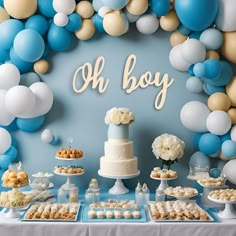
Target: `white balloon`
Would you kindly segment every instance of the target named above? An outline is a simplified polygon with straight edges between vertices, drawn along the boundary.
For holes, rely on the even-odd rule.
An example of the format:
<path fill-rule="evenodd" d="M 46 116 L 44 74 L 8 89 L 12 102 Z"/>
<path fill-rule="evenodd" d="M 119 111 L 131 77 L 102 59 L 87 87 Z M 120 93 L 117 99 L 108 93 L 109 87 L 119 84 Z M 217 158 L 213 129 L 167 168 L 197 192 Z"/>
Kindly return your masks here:
<path fill-rule="evenodd" d="M 207 132 L 208 130 L 206 124 L 207 117 L 208 117 L 211 112 L 209 108 L 203 103 L 199 101 L 190 101 L 183 106 L 180 113 L 180 118 L 183 125 L 188 129 L 195 132 Z"/>
<path fill-rule="evenodd" d="M 99 16 L 103 18 L 104 18 L 104 16 L 108 13 L 112 11 L 112 9 L 106 6 L 103 6 L 99 9 L 98 14 Z"/>
<path fill-rule="evenodd" d="M 204 61 L 206 56 L 206 50 L 204 46 L 199 40 L 195 39 L 189 39 L 185 41 L 183 42 L 185 43 L 181 44 L 181 52 L 183 57 L 185 61 L 189 62 L 191 64 L 196 64 L 196 63 Z"/>
<path fill-rule="evenodd" d="M 67 15 L 71 14 L 75 9 L 76 5 L 76 4 L 75 0 L 53 0 L 53 7 L 56 12 L 61 12 L 66 14 Z"/>
<path fill-rule="evenodd" d="M 17 117 L 24 118 L 28 118 L 27 115 L 29 113 L 34 109 L 35 103 L 35 96 L 29 88 L 25 86 L 19 85 L 14 87 L 13 87 L 9 90 L 8 91 L 6 95 L 6 99 L 5 104 L 6 104 L 6 108 L 9 112 L 13 114 Z"/>
<path fill-rule="evenodd" d="M 5 64 L 0 65 L 0 89 L 7 90 L 19 84 L 20 80 L 20 73 L 18 69 L 15 65 L 9 63 L 5 63 Z"/>
<path fill-rule="evenodd" d="M 5 103 L 7 91 L 5 90 L 0 90 L 0 125 L 7 126 L 15 119 L 15 116 L 6 109 L 6 105 Z"/>
<path fill-rule="evenodd" d="M 49 112 L 53 104 L 53 94 L 51 90 L 46 83 L 41 82 L 37 82 L 33 84 L 29 87 L 29 88 L 33 93 L 35 96 L 35 107 L 31 115 L 31 117 L 35 117 L 43 115 Z"/>
<path fill-rule="evenodd" d="M 67 25 L 69 20 L 67 15 L 65 13 L 59 12 L 61 13 L 56 13 L 53 19 L 54 20 L 54 24 L 60 27 L 63 27 Z"/>
<path fill-rule="evenodd" d="M 10 133 L 5 129 L 4 128 L 0 128 L 0 155 L 7 151 L 10 148 L 12 141 Z"/>
<path fill-rule="evenodd" d="M 152 34 L 156 32 L 159 27 L 159 21 L 157 17 L 151 14 L 144 14 L 146 15 L 142 15 L 136 22 L 136 26 L 139 32 L 141 32 L 143 34 Z"/>
<path fill-rule="evenodd" d="M 232 140 L 235 141 L 236 141 L 236 125 L 235 125 L 231 128 L 230 135 Z"/>
<path fill-rule="evenodd" d="M 236 184 L 236 159 L 234 159 L 229 161 L 224 165 L 224 166 L 222 170 L 222 175 L 225 175 L 228 181 L 232 183 L 232 184 Z"/>
<path fill-rule="evenodd" d="M 230 117 L 227 112 L 221 110 L 218 110 L 211 112 L 207 118 L 206 123 L 209 132 L 210 132 L 216 135 L 223 135 L 227 133 L 230 130 L 232 122 Z"/>
<path fill-rule="evenodd" d="M 54 135 L 53 137 L 53 132 L 49 129 L 45 129 L 41 134 L 41 140 L 45 143 L 49 143 L 53 141 Z"/>
<path fill-rule="evenodd" d="M 235 0 L 218 0 L 219 4 L 218 11 L 215 21 L 217 28 L 225 32 L 235 31 L 236 29 L 236 16 L 235 11 L 236 13 L 236 7 Z"/>
<path fill-rule="evenodd" d="M 187 62 L 183 57 L 181 53 L 181 45 L 179 44 L 172 48 L 169 54 L 169 59 L 170 63 L 176 70 L 183 71 L 188 71 L 189 66 L 190 68 L 191 63 Z"/>

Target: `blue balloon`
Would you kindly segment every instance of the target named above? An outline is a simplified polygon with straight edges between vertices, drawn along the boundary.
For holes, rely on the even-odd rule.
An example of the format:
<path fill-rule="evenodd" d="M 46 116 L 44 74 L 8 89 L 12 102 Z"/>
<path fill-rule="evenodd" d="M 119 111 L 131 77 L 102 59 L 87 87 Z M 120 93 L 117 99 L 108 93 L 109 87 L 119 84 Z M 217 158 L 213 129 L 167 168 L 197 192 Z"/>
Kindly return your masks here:
<path fill-rule="evenodd" d="M 178 31 L 182 34 L 187 36 L 188 35 L 192 32 L 192 31 L 184 26 L 185 25 L 180 24 L 177 29 L 177 31 Z"/>
<path fill-rule="evenodd" d="M 189 164 L 191 167 L 204 167 L 208 166 L 209 168 L 210 164 L 210 160 L 208 156 L 203 153 L 199 151 L 196 152 L 190 157 Z"/>
<path fill-rule="evenodd" d="M 170 10 L 170 0 L 151 0 L 150 3 L 150 8 L 153 13 L 158 16 L 165 16 Z"/>
<path fill-rule="evenodd" d="M 216 17 L 218 9 L 218 0 L 175 0 L 175 9 L 178 17 L 183 25 L 190 29 L 194 31 L 201 31 L 209 27 L 214 21 Z"/>
<path fill-rule="evenodd" d="M 223 155 L 229 158 L 232 158 L 236 156 L 236 142 L 232 140 L 227 140 L 223 142 L 222 145 L 221 150 Z"/>
<path fill-rule="evenodd" d="M 6 170 L 7 170 L 10 163 L 11 163 L 11 159 L 10 156 L 3 154 L 4 155 L 0 155 L 0 168 Z"/>
<path fill-rule="evenodd" d="M 21 75 L 20 81 L 20 85 L 23 85 L 27 87 L 31 87 L 29 86 L 33 84 L 33 83 L 40 82 L 40 77 L 37 73 L 33 72 L 27 72 L 29 73 L 25 73 Z"/>
<path fill-rule="evenodd" d="M 17 34 L 14 40 L 14 49 L 17 56 L 23 60 L 29 62 L 34 62 L 39 59 L 40 59 L 43 54 L 45 47 L 44 39 L 42 37 L 37 31 L 30 29 L 26 29 L 24 30 L 23 30 Z"/>
<path fill-rule="evenodd" d="M 203 31 L 194 31 L 189 34 L 189 38 L 191 38 L 199 40 L 200 36 L 202 32 Z"/>
<path fill-rule="evenodd" d="M 9 60 L 10 59 L 9 56 L 9 51 L 4 49 L 0 48 L 0 62 L 4 63 L 4 62 Z"/>
<path fill-rule="evenodd" d="M 216 153 L 220 150 L 221 146 L 221 141 L 219 137 L 218 136 L 211 133 L 206 133 L 202 135 L 199 140 L 199 150 L 203 153 L 207 155 L 215 154 Z"/>
<path fill-rule="evenodd" d="M 4 154 L 4 155 L 8 155 L 10 159 L 11 163 L 12 162 L 16 159 L 17 156 L 17 152 L 18 153 L 16 148 L 13 146 L 11 146 Z"/>
<path fill-rule="evenodd" d="M 227 140 L 231 140 L 231 138 L 230 131 L 225 134 L 221 136 L 220 135 L 221 141 L 222 143 Z"/>
<path fill-rule="evenodd" d="M 93 0 L 92 3 L 93 7 L 96 12 L 98 12 L 100 8 L 104 6 L 103 2 L 100 0 Z"/>
<path fill-rule="evenodd" d="M 128 1 L 129 0 L 102 0 L 102 1 L 104 5 L 105 6 L 110 8 L 111 9 L 115 10 L 119 10 L 123 8 L 127 5 Z"/>
<path fill-rule="evenodd" d="M 42 35 L 43 35 L 47 32 L 49 25 L 47 20 L 44 16 L 37 14 L 35 15 L 34 15 L 29 18 L 28 19 L 25 24 L 25 28 L 28 29 L 32 29 L 36 31 Z"/>
<path fill-rule="evenodd" d="M 202 63 L 196 63 L 193 67 L 193 71 L 194 75 L 200 78 L 202 78 L 204 76 L 206 72 L 206 68 L 204 64 Z"/>
<path fill-rule="evenodd" d="M 48 59 L 50 51 L 49 45 L 46 43 L 44 51 L 42 56 L 41 59 L 46 59 L 44 60 Z"/>
<path fill-rule="evenodd" d="M 210 177 L 215 178 L 216 178 L 220 177 L 221 173 L 221 169 L 217 168 L 212 168 L 209 173 L 210 175 Z"/>
<path fill-rule="evenodd" d="M 201 137 L 204 133 L 195 133 L 193 139 L 193 144 L 195 149 L 198 150 L 199 150 L 199 141 Z"/>
<path fill-rule="evenodd" d="M 53 17 L 56 13 L 56 12 L 53 7 L 53 0 L 38 0 L 38 9 L 41 14 L 45 16 L 51 18 L 49 17 Z"/>
<path fill-rule="evenodd" d="M 53 23 L 52 23 L 49 29 L 48 34 L 48 43 L 50 48 L 55 51 L 63 51 L 69 49 L 70 46 L 72 42 L 72 33 L 67 30 L 66 28 L 57 26 Z"/>
<path fill-rule="evenodd" d="M 66 28 L 68 31 L 75 32 L 75 31 L 80 29 L 82 25 L 82 20 L 79 14 L 75 13 L 71 13 L 73 14 L 70 14 L 68 18 L 69 20 L 67 26 L 66 24 Z"/>
<path fill-rule="evenodd" d="M 194 65 L 193 63 L 188 69 L 188 72 L 190 76 L 194 76 L 195 75 L 193 71 Z"/>
<path fill-rule="evenodd" d="M 207 50 L 216 50 L 220 48 L 223 42 L 223 37 L 222 33 L 218 30 L 214 28 L 209 28 L 211 29 L 205 29 L 207 30 L 203 31 L 200 37 L 200 42 L 204 45 Z"/>
<path fill-rule="evenodd" d="M 97 31 L 101 33 L 104 33 L 105 31 L 103 25 L 103 18 L 101 17 L 97 14 L 96 14 L 91 18 L 94 24 Z"/>
<path fill-rule="evenodd" d="M 7 126 L 2 126 L 1 124 L 0 128 L 1 127 L 7 130 L 8 131 L 14 131 L 18 129 L 17 125 L 16 124 L 16 119 L 15 119 Z"/>
<path fill-rule="evenodd" d="M 19 69 L 20 73 L 25 73 L 31 71 L 31 70 L 33 67 L 33 63 L 31 62 L 27 62 L 18 57 L 15 52 L 13 48 L 10 51 L 10 60 L 12 64 L 13 64 Z"/>
<path fill-rule="evenodd" d="M 4 7 L 4 3 L 3 0 L 0 0 L 0 6 L 3 7 Z"/>
<path fill-rule="evenodd" d="M 211 95 L 217 92 L 221 92 L 225 93 L 226 91 L 225 87 L 223 86 L 215 86 L 205 83 L 204 82 L 203 88 L 204 92 L 208 95 L 210 96 Z"/>
<path fill-rule="evenodd" d="M 43 116 L 37 116 L 39 117 L 31 118 L 17 118 L 17 121 L 16 122 L 19 129 L 26 132 L 33 132 L 39 129 L 40 129 L 43 124 L 45 120 L 45 117 Z"/>
<path fill-rule="evenodd" d="M 196 93 L 201 93 L 203 90 L 203 82 L 197 77 L 191 77 L 187 79 L 186 83 L 186 87 L 189 92 Z"/>
<path fill-rule="evenodd" d="M 0 36 L 1 34 L 0 41 L 0 48 L 3 49 L 8 50 L 12 47 L 15 36 L 22 30 L 24 29 L 24 23 L 19 20 L 13 19 L 9 19 L 4 21 L 0 24 Z"/>

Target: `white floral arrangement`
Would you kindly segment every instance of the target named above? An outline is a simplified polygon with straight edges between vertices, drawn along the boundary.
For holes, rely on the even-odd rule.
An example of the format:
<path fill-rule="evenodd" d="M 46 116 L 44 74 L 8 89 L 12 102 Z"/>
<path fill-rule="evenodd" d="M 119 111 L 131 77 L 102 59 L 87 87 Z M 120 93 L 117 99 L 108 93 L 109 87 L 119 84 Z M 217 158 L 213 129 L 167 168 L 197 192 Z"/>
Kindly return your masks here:
<path fill-rule="evenodd" d="M 113 107 L 115 108 L 112 108 L 106 112 L 105 121 L 106 124 L 113 124 L 117 125 L 124 124 L 132 124 L 130 123 L 134 122 L 135 118 L 132 112 L 130 112 L 128 108 L 119 108 Z"/>
<path fill-rule="evenodd" d="M 178 161 L 178 159 L 182 158 L 184 154 L 185 143 L 175 135 L 165 133 L 155 138 L 155 139 L 152 144 L 152 150 L 157 159 L 161 159 L 163 164 L 167 165 L 168 167 L 176 161 Z"/>

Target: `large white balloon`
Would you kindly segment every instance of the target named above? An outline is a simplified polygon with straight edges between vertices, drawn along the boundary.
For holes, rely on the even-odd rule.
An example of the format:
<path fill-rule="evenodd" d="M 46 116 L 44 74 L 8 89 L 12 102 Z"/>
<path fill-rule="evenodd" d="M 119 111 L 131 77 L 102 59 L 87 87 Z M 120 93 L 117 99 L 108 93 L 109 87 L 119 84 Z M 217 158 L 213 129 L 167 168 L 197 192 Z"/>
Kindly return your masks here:
<path fill-rule="evenodd" d="M 236 13 L 236 7 L 235 0 L 218 0 L 219 4 L 218 11 L 215 22 L 218 29 L 225 32 L 234 31 L 236 30 L 236 16 L 235 11 Z"/>
<path fill-rule="evenodd" d="M 7 91 L 5 90 L 0 90 L 0 125 L 7 126 L 15 119 L 15 116 L 6 109 L 6 105 L 5 103 Z"/>
<path fill-rule="evenodd" d="M 48 143 L 52 142 L 54 137 L 53 132 L 49 129 L 45 129 L 41 134 L 41 139 L 44 143 Z"/>
<path fill-rule="evenodd" d="M 157 17 L 155 15 L 151 14 L 146 14 L 142 16 L 136 21 L 136 26 L 139 32 L 143 34 L 152 34 L 156 32 L 159 27 L 159 21 Z"/>
<path fill-rule="evenodd" d="M 236 141 L 236 125 L 235 125 L 231 128 L 230 135 L 232 140 L 235 141 Z"/>
<path fill-rule="evenodd" d="M 181 45 L 181 52 L 184 59 L 186 61 L 191 64 L 196 64 L 196 63 L 204 61 L 206 56 L 206 50 L 202 43 L 199 40 L 195 39 L 188 39 L 182 44 Z"/>
<path fill-rule="evenodd" d="M 221 110 L 217 110 L 212 112 L 211 112 L 207 118 L 206 123 L 209 132 L 210 132 L 216 135 L 223 135 L 227 133 L 230 130 L 232 122 L 231 123 L 231 119 L 227 112 Z"/>
<path fill-rule="evenodd" d="M 65 13 L 67 15 L 71 14 L 75 9 L 76 5 L 76 4 L 75 0 L 53 0 L 53 7 L 55 11 L 59 13 L 60 12 Z"/>
<path fill-rule="evenodd" d="M 229 182 L 233 183 L 231 184 L 236 184 L 236 159 L 234 159 L 229 161 L 224 165 L 224 166 L 222 170 L 222 175 L 225 175 Z"/>
<path fill-rule="evenodd" d="M 0 65 L 0 89 L 7 90 L 19 84 L 20 80 L 20 73 L 18 69 L 15 65 L 9 63 L 5 63 L 5 64 Z"/>
<path fill-rule="evenodd" d="M 35 105 L 35 96 L 29 88 L 25 86 L 19 85 L 14 87 L 13 87 L 9 90 L 8 91 L 6 95 L 6 100 L 5 105 L 6 103 L 6 108 L 9 112 L 13 114 L 17 117 L 24 118 L 28 118 L 27 115 L 29 113 L 34 109 Z"/>
<path fill-rule="evenodd" d="M 181 46 L 183 46 L 179 44 L 172 48 L 169 54 L 169 59 L 170 63 L 176 70 L 183 71 L 188 71 L 189 66 L 190 68 L 191 63 L 187 62 L 183 57 L 181 51 Z"/>
<path fill-rule="evenodd" d="M 67 15 L 65 13 L 59 12 L 61 13 L 56 13 L 53 19 L 55 25 L 60 26 L 58 27 L 63 27 L 67 25 L 69 20 Z"/>
<path fill-rule="evenodd" d="M 206 124 L 207 117 L 208 117 L 211 112 L 207 106 L 203 103 L 199 101 L 190 101 L 183 106 L 180 113 L 180 118 L 183 125 L 188 129 L 195 132 L 207 132 L 208 130 Z"/>
<path fill-rule="evenodd" d="M 3 128 L 0 128 L 0 155 L 7 151 L 10 147 L 12 142 L 11 136 L 9 132 Z"/>
<path fill-rule="evenodd" d="M 51 90 L 46 83 L 41 82 L 37 82 L 33 84 L 32 84 L 29 88 L 33 93 L 35 96 L 35 106 L 34 110 L 32 114 L 32 117 L 35 117 L 43 115 L 47 113 L 51 108 L 53 104 L 53 94 Z"/>

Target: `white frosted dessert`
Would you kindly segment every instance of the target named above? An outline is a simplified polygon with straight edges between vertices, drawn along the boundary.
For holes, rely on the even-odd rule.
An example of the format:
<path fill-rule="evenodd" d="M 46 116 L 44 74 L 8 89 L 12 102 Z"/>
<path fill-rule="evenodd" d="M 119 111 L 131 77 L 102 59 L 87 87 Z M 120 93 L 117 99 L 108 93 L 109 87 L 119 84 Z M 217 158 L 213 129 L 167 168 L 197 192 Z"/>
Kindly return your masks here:
<path fill-rule="evenodd" d="M 129 140 L 129 126 L 134 120 L 134 115 L 126 108 L 113 108 L 106 112 L 105 123 L 109 124 L 108 133 L 108 141 L 105 141 L 104 146 L 104 156 L 100 158 L 100 173 L 105 175 L 114 176 L 125 176 L 135 174 L 138 172 L 138 159 L 133 154 L 133 142 Z"/>

